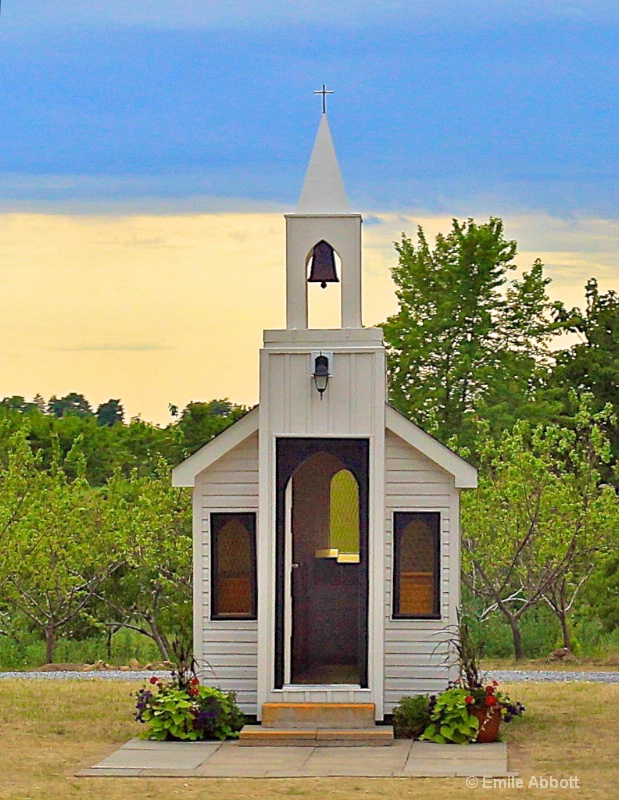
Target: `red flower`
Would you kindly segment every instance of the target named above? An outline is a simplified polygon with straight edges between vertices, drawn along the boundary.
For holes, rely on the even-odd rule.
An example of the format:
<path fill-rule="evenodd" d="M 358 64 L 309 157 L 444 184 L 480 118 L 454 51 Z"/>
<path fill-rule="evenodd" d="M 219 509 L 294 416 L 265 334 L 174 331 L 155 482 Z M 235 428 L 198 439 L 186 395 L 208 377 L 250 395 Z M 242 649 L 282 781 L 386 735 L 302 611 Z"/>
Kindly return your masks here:
<path fill-rule="evenodd" d="M 196 677 L 195 677 L 190 680 L 190 685 L 194 686 L 198 686 L 199 684 L 200 683 L 198 678 Z"/>
<path fill-rule="evenodd" d="M 474 697 L 471 695 L 467 695 L 465 698 L 465 702 L 466 704 L 470 704 L 474 702 Z"/>
<path fill-rule="evenodd" d="M 485 689 L 487 695 L 493 695 L 495 690 L 494 686 L 490 685 L 488 685 Z"/>
<path fill-rule="evenodd" d="M 485 705 L 488 706 L 493 706 L 497 705 L 497 698 L 492 695 L 487 695 L 485 699 Z"/>
<path fill-rule="evenodd" d="M 198 688 L 194 687 L 189 689 L 188 694 L 191 696 L 196 696 L 200 693 L 199 692 Z"/>
<path fill-rule="evenodd" d="M 493 686 L 497 687 L 499 684 L 500 683 L 496 680 L 493 680 L 492 683 Z"/>
<path fill-rule="evenodd" d="M 153 685 L 157 683 L 158 683 L 159 680 L 158 677 L 154 676 L 153 675 L 150 679 L 149 683 Z"/>

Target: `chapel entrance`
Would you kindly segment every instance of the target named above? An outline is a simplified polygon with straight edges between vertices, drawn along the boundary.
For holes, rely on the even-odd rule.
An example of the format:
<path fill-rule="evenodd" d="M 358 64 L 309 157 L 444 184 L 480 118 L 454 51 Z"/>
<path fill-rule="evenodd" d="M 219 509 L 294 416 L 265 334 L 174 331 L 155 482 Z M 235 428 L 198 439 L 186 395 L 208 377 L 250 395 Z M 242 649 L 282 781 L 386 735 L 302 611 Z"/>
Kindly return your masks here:
<path fill-rule="evenodd" d="M 344 685 L 367 686 L 368 488 L 368 441 L 359 439 L 318 439 L 282 438 L 277 441 L 277 543 L 276 654 L 276 688 L 286 685 Z"/>

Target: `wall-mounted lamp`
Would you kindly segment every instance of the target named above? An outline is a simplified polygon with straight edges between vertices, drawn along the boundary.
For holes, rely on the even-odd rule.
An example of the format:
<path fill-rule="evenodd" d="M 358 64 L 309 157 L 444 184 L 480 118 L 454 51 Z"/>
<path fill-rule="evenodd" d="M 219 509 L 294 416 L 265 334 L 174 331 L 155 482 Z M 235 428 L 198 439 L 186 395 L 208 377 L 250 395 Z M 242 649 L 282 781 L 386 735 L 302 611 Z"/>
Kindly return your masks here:
<path fill-rule="evenodd" d="M 320 399 L 322 400 L 324 391 L 325 391 L 328 385 L 330 375 L 329 370 L 329 359 L 327 355 L 321 353 L 314 356 L 314 370 L 312 376 L 315 386 L 320 395 Z"/>

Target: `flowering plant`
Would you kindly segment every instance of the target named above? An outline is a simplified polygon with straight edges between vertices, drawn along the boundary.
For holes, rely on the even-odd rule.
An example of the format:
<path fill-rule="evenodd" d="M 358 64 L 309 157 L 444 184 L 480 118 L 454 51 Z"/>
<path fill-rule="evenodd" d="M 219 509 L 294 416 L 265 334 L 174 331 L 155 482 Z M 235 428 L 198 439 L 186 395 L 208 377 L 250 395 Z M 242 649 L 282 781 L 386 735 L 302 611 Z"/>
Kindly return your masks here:
<path fill-rule="evenodd" d="M 510 722 L 515 716 L 519 716 L 526 710 L 521 703 L 512 701 L 508 694 L 498 689 L 498 681 L 492 681 L 486 685 L 462 686 L 458 681 L 449 685 L 447 689 L 438 695 L 430 697 L 430 722 L 420 738 L 424 740 L 442 743 L 464 743 L 476 741 L 494 714 L 499 714 L 504 722 Z M 473 709 L 483 710 L 488 713 L 480 719 L 473 713 Z"/>
<path fill-rule="evenodd" d="M 495 679 L 484 686 L 481 684 L 477 686 L 465 687 L 469 693 L 465 699 L 470 708 L 482 709 L 495 708 L 500 710 L 503 722 L 510 722 L 514 717 L 522 715 L 526 709 L 519 701 L 513 701 L 506 692 L 498 689 L 499 683 Z"/>
<path fill-rule="evenodd" d="M 192 741 L 210 739 L 224 740 L 228 738 L 237 738 L 244 723 L 244 716 L 238 707 L 233 693 L 226 693 L 212 687 L 201 685 L 199 680 L 195 675 L 182 686 L 177 676 L 166 682 L 154 675 L 150 680 L 150 687 L 144 687 L 135 694 L 137 699 L 135 719 L 148 725 L 147 729 L 141 737 L 160 741 L 171 740 L 183 740 Z"/>

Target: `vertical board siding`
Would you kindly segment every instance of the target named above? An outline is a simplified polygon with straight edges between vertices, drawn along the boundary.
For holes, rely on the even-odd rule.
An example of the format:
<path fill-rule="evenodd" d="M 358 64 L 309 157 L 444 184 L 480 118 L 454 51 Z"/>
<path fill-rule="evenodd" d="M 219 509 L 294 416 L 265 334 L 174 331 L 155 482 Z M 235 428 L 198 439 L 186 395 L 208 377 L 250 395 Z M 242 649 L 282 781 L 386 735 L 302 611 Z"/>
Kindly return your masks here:
<path fill-rule="evenodd" d="M 459 571 L 459 565 L 452 555 L 453 549 L 450 544 L 452 515 L 458 508 L 458 492 L 454 485 L 453 477 L 394 434 L 387 430 L 385 442 L 386 451 L 385 588 L 385 680 L 384 692 L 385 713 L 391 713 L 402 696 L 420 693 L 432 693 L 442 690 L 454 673 L 447 663 L 449 627 L 453 622 L 454 610 L 450 592 L 450 578 L 454 570 Z M 393 562 L 393 515 L 395 511 L 423 511 L 424 509 L 441 512 L 440 620 L 392 620 Z"/>
<path fill-rule="evenodd" d="M 202 513 L 202 580 L 203 584 L 202 615 L 202 643 L 196 650 L 202 653 L 202 675 L 205 682 L 226 691 L 237 692 L 237 700 L 244 713 L 257 714 L 257 620 L 210 620 L 210 514 L 214 511 L 258 511 L 258 434 L 255 433 L 201 473 L 196 482 L 196 490 L 200 493 Z"/>
<path fill-rule="evenodd" d="M 330 387 L 337 387 L 334 391 L 327 390 L 321 398 L 312 383 L 312 362 L 310 353 L 274 353 L 269 356 L 269 396 L 271 404 L 270 419 L 278 421 L 272 432 L 292 436 L 349 436 L 372 435 L 375 412 L 373 404 L 375 379 L 375 354 L 369 353 L 339 352 L 335 351 L 331 367 Z M 364 387 L 364 391 L 359 390 L 360 385 Z"/>

